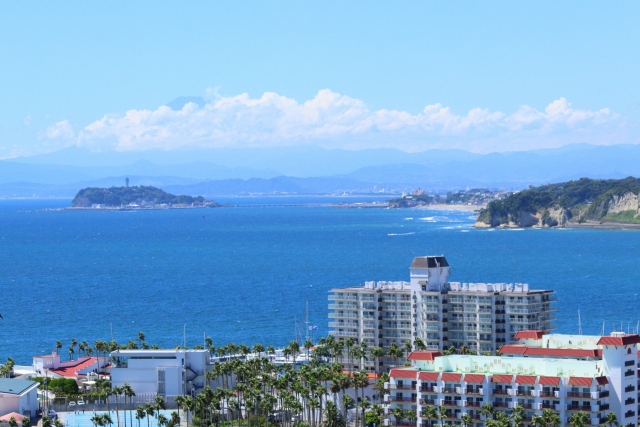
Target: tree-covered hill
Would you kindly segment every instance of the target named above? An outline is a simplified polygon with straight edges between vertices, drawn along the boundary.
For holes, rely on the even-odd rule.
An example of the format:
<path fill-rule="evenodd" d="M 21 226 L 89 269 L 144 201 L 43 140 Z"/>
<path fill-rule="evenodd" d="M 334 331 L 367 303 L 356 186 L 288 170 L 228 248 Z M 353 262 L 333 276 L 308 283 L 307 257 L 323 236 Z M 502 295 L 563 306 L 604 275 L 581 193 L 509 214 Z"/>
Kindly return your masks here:
<path fill-rule="evenodd" d="M 640 179 L 631 177 L 620 180 L 594 180 L 586 178 L 562 183 L 544 185 L 516 193 L 504 199 L 491 202 L 480 214 L 476 226 L 481 227 L 515 226 L 520 227 L 536 226 L 545 227 L 563 226 L 568 222 L 611 222 L 640 223 L 639 195 L 640 191 Z"/>
<path fill-rule="evenodd" d="M 161 189 L 150 186 L 133 186 L 131 187 L 122 187 L 100 188 L 91 187 L 80 190 L 72 201 L 72 207 L 90 207 L 93 205 L 99 205 L 107 207 L 116 207 L 134 204 L 141 206 L 160 205 L 164 204 L 169 205 L 203 205 L 208 204 L 202 196 L 195 197 L 184 195 L 177 196 L 166 192 Z"/>

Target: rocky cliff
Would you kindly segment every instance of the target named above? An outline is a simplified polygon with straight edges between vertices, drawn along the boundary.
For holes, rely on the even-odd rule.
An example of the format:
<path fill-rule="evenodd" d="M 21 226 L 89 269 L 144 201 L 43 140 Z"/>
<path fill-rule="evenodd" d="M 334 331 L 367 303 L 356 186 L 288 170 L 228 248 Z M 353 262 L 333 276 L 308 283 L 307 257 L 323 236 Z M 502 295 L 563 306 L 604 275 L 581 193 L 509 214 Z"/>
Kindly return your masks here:
<path fill-rule="evenodd" d="M 480 214 L 475 226 L 480 228 L 493 227 L 562 227 L 576 223 L 625 223 L 640 224 L 640 180 L 632 177 L 621 180 L 592 180 L 585 178 L 579 180 L 556 184 L 551 184 L 516 193 L 504 199 L 491 202 Z"/>

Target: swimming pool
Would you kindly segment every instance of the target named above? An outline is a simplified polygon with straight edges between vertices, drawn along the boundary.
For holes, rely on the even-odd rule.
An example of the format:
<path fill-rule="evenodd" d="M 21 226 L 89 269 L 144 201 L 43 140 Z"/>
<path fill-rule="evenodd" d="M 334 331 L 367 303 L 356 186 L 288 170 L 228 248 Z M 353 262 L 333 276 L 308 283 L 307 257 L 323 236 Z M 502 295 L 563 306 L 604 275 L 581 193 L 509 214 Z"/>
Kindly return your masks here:
<path fill-rule="evenodd" d="M 91 419 L 95 414 L 100 415 L 107 413 L 107 411 L 99 411 L 85 410 L 83 414 L 80 408 L 79 413 L 69 412 L 58 412 L 58 416 L 65 426 L 70 427 L 94 427 Z M 157 420 L 157 415 L 152 417 L 146 417 L 140 420 L 140 424 L 138 425 L 138 420 L 135 419 L 135 410 L 133 413 L 133 425 L 132 427 L 158 427 Z M 114 424 L 112 427 L 117 427 L 117 417 L 115 411 L 109 411 Z M 160 413 L 164 415 L 167 419 L 171 419 L 172 410 L 161 410 Z M 124 427 L 125 423 L 124 419 L 125 413 L 121 410 L 119 414 L 121 427 Z M 129 412 L 127 412 L 126 421 L 126 426 L 130 426 L 130 417 Z"/>

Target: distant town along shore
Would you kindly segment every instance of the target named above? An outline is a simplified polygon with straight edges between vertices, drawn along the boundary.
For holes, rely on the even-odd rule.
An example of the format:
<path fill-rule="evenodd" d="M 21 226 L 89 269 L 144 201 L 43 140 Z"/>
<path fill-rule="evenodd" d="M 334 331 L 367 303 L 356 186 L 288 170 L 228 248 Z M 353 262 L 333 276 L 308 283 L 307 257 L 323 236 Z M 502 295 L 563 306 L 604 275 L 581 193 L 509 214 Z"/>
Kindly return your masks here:
<path fill-rule="evenodd" d="M 71 204 L 71 209 L 103 209 L 105 210 L 156 209 L 197 208 L 214 207 L 219 207 L 222 205 L 210 200 L 206 200 L 203 196 L 174 195 L 152 186 L 124 186 L 122 187 L 100 188 L 92 187 L 81 189 L 74 198 Z"/>

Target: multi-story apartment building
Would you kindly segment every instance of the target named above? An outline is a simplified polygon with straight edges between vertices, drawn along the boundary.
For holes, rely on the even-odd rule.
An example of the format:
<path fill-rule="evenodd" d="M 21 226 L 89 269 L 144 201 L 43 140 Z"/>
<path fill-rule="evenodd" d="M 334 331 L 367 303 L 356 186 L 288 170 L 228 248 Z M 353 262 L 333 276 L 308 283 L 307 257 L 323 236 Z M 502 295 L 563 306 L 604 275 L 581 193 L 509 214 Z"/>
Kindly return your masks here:
<path fill-rule="evenodd" d="M 407 422 L 400 420 L 400 424 L 421 427 L 431 427 L 435 420 L 426 417 L 429 405 L 439 408 L 444 424 L 463 425 L 463 416 L 475 427 L 483 426 L 488 415 L 480 408 L 487 403 L 495 411 L 509 413 L 519 405 L 524 410 L 524 425 L 530 425 L 534 415 L 541 415 L 546 408 L 559 416 L 562 426 L 567 425 L 572 415 L 578 412 L 586 413 L 588 420 L 587 425 L 602 425 L 609 412 L 614 413 L 620 425 L 637 426 L 638 401 L 640 383 L 638 379 L 638 347 L 640 336 L 634 334 L 614 333 L 610 336 L 545 335 L 542 331 L 521 331 L 515 335 L 520 340 L 519 344 L 502 346 L 501 352 L 510 356 L 497 356 L 443 355 L 437 351 L 414 351 L 409 357 L 413 367 L 392 369 L 390 373 L 389 394 L 384 398 L 388 405 L 386 414 L 394 412 L 387 410 L 400 405 L 403 409 L 416 410 L 417 420 Z M 395 424 L 395 419 L 391 424 L 388 415 L 386 425 Z"/>
<path fill-rule="evenodd" d="M 528 284 L 484 283 L 469 283 L 449 282 L 450 266 L 444 256 L 415 257 L 410 267 L 410 282 L 367 282 L 361 287 L 335 288 L 330 291 L 330 334 L 341 339 L 352 337 L 359 342 L 366 341 L 369 347 L 387 347 L 394 342 L 401 346 L 419 336 L 430 350 L 443 350 L 451 346 L 458 348 L 465 346 L 471 351 L 479 353 L 494 353 L 501 345 L 515 341 L 514 334 L 521 330 L 537 329 L 546 332 L 553 330 L 554 293 L 550 290 L 530 290 Z M 373 361 L 370 360 L 367 369 L 373 370 Z M 381 363 L 391 363 L 387 360 Z"/>

